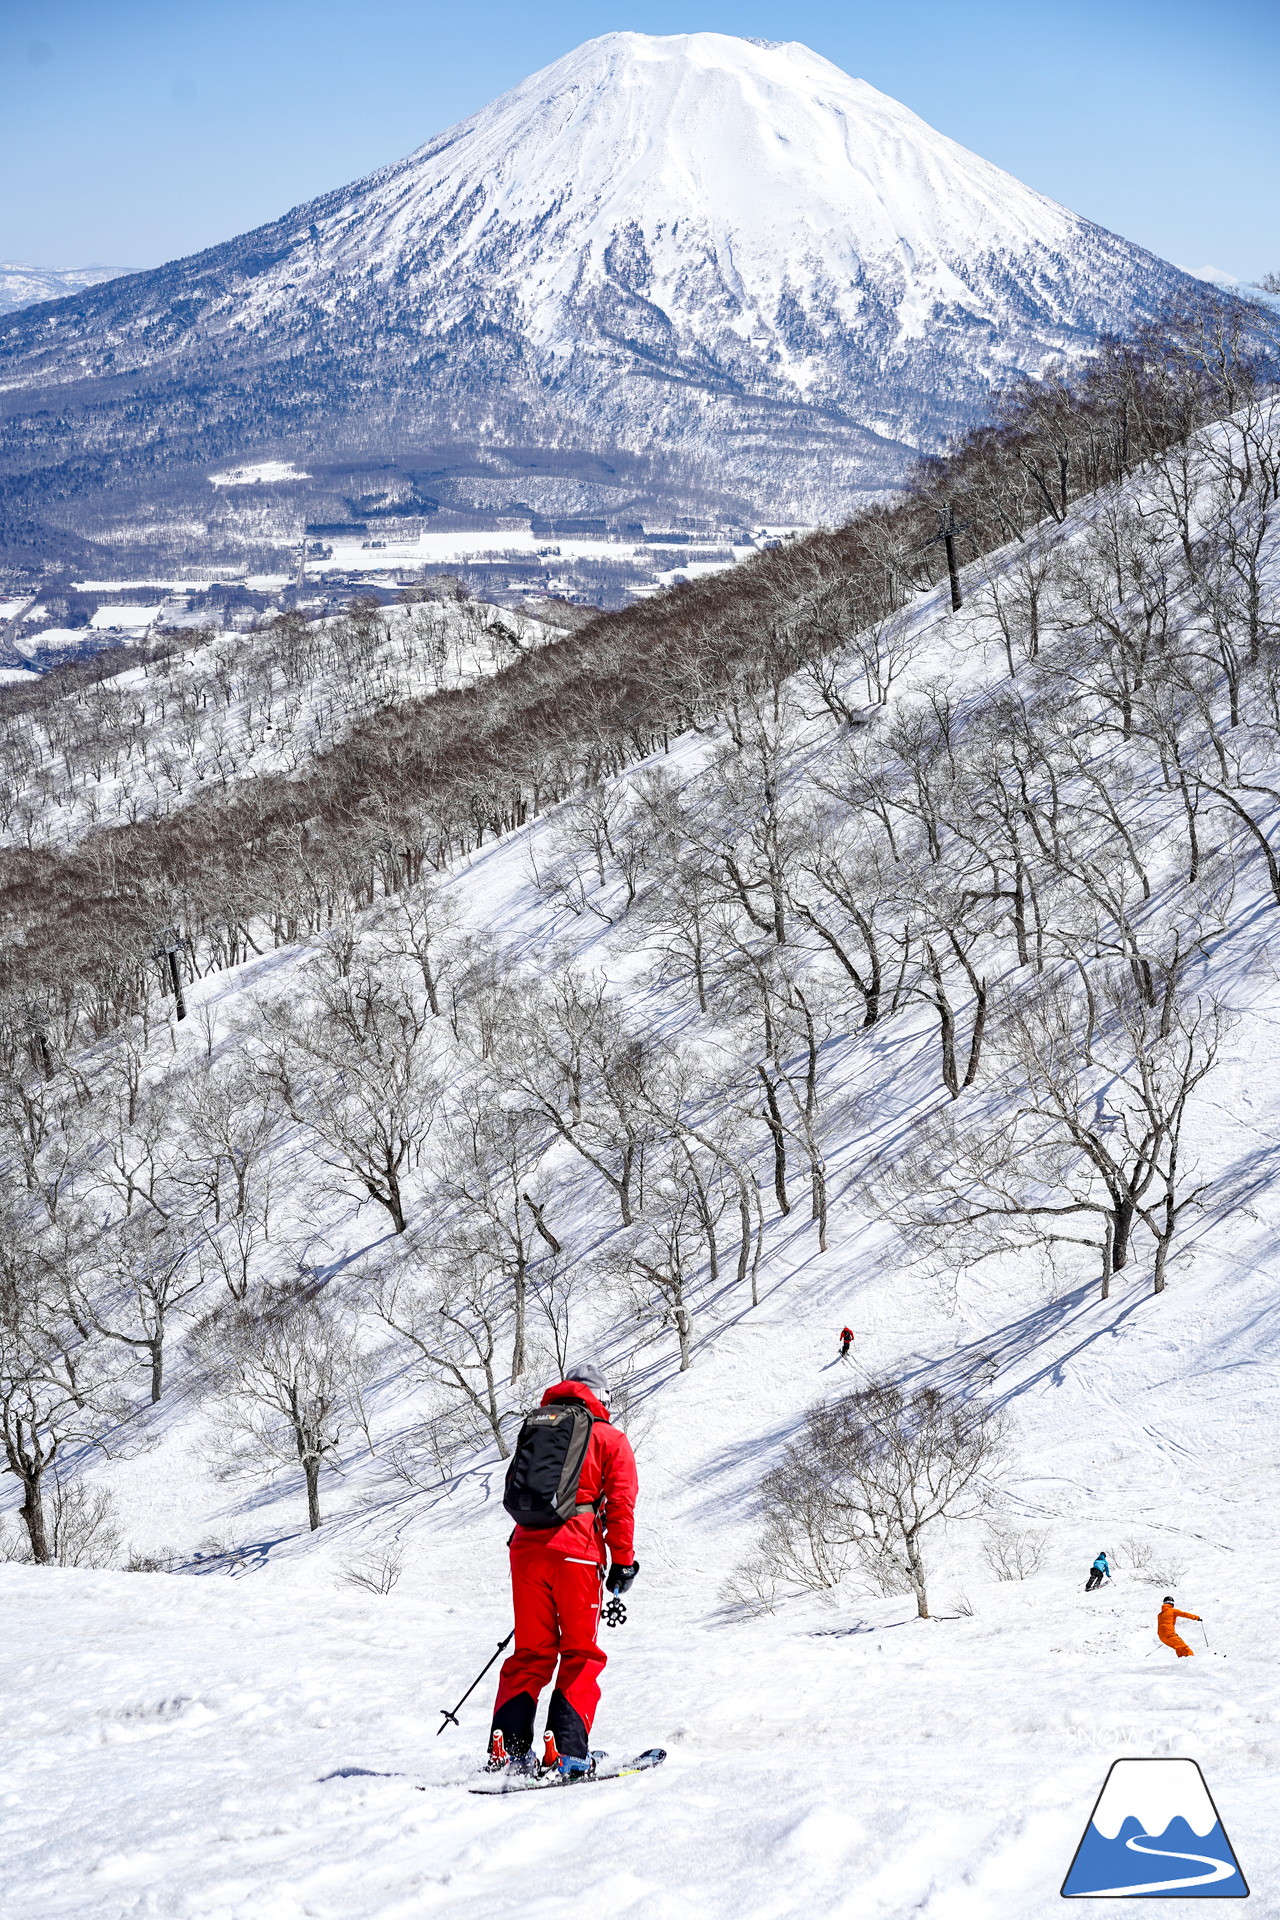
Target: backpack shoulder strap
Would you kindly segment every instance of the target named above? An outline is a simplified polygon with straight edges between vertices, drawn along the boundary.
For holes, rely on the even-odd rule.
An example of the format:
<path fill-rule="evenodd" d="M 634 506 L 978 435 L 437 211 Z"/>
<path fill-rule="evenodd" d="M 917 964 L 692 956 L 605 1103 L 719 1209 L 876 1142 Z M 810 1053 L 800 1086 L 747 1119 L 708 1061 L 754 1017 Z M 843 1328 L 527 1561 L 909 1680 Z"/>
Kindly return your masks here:
<path fill-rule="evenodd" d="M 581 1415 L 588 1423 L 586 1436 L 582 1444 L 582 1452 L 577 1471 L 579 1475 L 585 1462 L 595 1425 L 599 1423 L 598 1418 L 580 1401 L 575 1401 L 573 1405 L 576 1424 L 577 1417 Z M 605 1498 L 604 1490 L 602 1481 L 601 1491 L 595 1501 L 577 1504 L 574 1509 L 574 1518 L 598 1514 Z"/>

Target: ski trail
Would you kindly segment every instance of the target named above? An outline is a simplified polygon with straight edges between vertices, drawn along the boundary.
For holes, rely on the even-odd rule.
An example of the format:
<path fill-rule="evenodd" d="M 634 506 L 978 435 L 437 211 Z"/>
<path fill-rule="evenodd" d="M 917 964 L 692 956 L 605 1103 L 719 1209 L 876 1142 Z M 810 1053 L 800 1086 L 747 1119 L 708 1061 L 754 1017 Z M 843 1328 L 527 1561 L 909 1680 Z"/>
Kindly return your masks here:
<path fill-rule="evenodd" d="M 1136 1895 L 1174 1891 L 1178 1889 L 1207 1885 L 1232 1876 L 1237 1871 L 1234 1863 L 1224 1862 L 1209 1856 L 1198 1856 L 1145 1845 L 1135 1836 L 1126 1841 L 1126 1847 L 1138 1853 L 1175 1860 L 1191 1861 L 1211 1868 L 1210 1873 L 1181 1878 L 1126 1886 L 1093 1890 L 1092 1897 Z"/>

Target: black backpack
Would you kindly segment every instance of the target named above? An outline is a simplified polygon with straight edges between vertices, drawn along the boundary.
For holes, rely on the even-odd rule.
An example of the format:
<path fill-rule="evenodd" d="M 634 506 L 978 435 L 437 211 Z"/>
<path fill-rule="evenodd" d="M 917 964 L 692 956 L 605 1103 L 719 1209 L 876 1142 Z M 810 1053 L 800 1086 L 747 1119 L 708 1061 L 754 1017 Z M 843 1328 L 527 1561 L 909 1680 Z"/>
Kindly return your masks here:
<path fill-rule="evenodd" d="M 525 1418 L 505 1478 L 504 1508 L 518 1526 L 553 1529 L 577 1516 L 595 1512 L 595 1505 L 578 1503 L 578 1483 L 596 1417 L 578 1400 L 564 1400 L 532 1410 Z"/>

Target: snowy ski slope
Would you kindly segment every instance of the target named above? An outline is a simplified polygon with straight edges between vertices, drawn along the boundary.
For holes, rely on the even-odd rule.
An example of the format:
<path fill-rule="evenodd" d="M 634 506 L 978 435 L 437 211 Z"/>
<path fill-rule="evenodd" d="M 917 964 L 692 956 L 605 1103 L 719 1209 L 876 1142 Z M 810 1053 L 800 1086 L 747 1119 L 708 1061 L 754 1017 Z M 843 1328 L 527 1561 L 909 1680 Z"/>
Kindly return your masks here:
<path fill-rule="evenodd" d="M 488 1679 L 440 1739 L 435 1728 L 509 1626 L 499 1465 L 490 1449 L 442 1486 L 412 1486 L 389 1469 L 385 1442 L 412 1429 L 417 1401 L 403 1372 L 385 1377 L 375 1396 L 376 1458 L 357 1448 L 326 1486 L 326 1526 L 308 1537 L 296 1478 L 247 1493 L 209 1471 L 207 1414 L 180 1397 L 160 1407 L 153 1449 L 95 1470 L 115 1491 L 130 1542 L 187 1556 L 183 1575 L 0 1567 L 8 1630 L 0 1654 L 10 1734 L 0 1768 L 0 1910 L 18 1920 L 162 1915 L 204 1920 L 377 1920 L 442 1913 L 459 1920 L 558 1915 L 571 1905 L 649 1920 L 898 1920 L 1038 1920 L 1049 1914 L 1110 1762 L 1120 1755 L 1189 1755 L 1201 1764 L 1261 1915 L 1280 1915 L 1274 1610 L 1280 1597 L 1276 1196 L 1280 921 L 1258 868 L 1246 868 L 1210 969 L 1239 1016 L 1188 1130 L 1219 1199 L 1180 1239 L 1167 1294 L 1153 1299 L 1145 1251 L 1103 1303 L 1093 1276 L 1063 1284 L 1030 1259 L 933 1279 L 905 1267 L 896 1240 L 860 1204 L 862 1171 L 878 1139 L 936 1095 L 935 1027 L 918 1006 L 830 1045 L 843 1125 L 830 1144 L 831 1246 L 822 1254 L 802 1209 L 769 1226 L 758 1309 L 737 1292 L 699 1301 L 693 1366 L 678 1375 L 670 1333 L 642 1337 L 630 1379 L 641 1488 L 631 1619 L 612 1635 L 596 1740 L 606 1750 L 666 1745 L 665 1769 L 583 1794 L 487 1803 L 461 1791 L 487 1733 Z M 981 1387 L 1009 1411 L 1017 1454 L 1005 1511 L 1048 1535 L 1042 1570 L 1023 1582 L 998 1583 L 981 1556 L 982 1528 L 957 1525 L 931 1546 L 933 1620 L 916 1620 L 913 1601 L 843 1588 L 744 1619 L 722 1601 L 723 1578 L 751 1543 L 754 1486 L 816 1395 L 878 1374 Z M 450 883 L 467 922 L 550 975 L 571 955 L 607 971 L 635 1019 L 674 1030 L 681 1016 L 623 927 L 563 912 L 530 878 L 554 859 L 554 815 L 478 854 Z M 934 596 L 914 616 L 928 640 L 896 702 L 939 675 L 965 693 L 999 681 L 1003 652 L 971 579 L 971 613 L 952 623 Z M 174 1035 L 178 1064 L 235 1041 L 251 997 L 299 980 L 306 956 L 295 949 L 193 984 L 191 1002 L 215 1024 Z M 294 1229 L 335 1273 L 381 1235 L 382 1226 L 302 1175 L 293 1142 Z M 1195 1661 L 1175 1661 L 1154 1639 L 1164 1591 L 1206 1618 Z M 404 1553 L 403 1579 L 384 1597 L 341 1584 L 353 1557 L 395 1541 Z M 618 1366 L 637 1338 L 621 1321 L 587 1342 Z M 1115 1584 L 1085 1598 L 1084 1574 L 1102 1546 L 1117 1562 Z M 685 739 L 663 763 L 688 779 L 711 749 Z M 850 1363 L 836 1360 L 836 1334 L 846 1319 L 858 1335 Z M 600 1233 L 604 1215 L 585 1199 L 574 1234 Z M 156 1071 L 172 1071 L 169 1036 L 159 1036 Z"/>

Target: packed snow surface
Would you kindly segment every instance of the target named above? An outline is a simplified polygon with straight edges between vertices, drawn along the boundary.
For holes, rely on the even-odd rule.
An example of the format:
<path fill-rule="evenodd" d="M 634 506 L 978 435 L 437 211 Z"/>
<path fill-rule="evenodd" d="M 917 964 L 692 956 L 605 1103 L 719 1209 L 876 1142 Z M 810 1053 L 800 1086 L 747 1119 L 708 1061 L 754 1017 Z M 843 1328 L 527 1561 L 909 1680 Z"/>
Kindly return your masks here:
<path fill-rule="evenodd" d="M 1262 1916 L 1280 1915 L 1280 1844 L 1273 1820 L 1280 1696 L 1269 1630 L 1280 1603 L 1280 1560 L 1273 1540 L 1275 1291 L 1269 1275 L 1207 1258 L 1173 1305 L 1132 1294 L 1103 1307 L 1083 1296 L 1046 1308 L 1033 1282 L 1003 1316 L 973 1290 L 957 1316 L 862 1271 L 849 1243 L 825 1261 L 796 1253 L 791 1279 L 657 1396 L 651 1426 L 640 1433 L 639 1578 L 609 1652 L 596 1744 L 617 1753 L 661 1743 L 670 1755 L 659 1773 L 559 1795 L 489 1801 L 465 1793 L 484 1748 L 492 1674 L 439 1739 L 435 1730 L 510 1627 L 499 1476 L 491 1459 L 458 1484 L 369 1513 L 364 1473 L 351 1474 L 328 1538 L 308 1549 L 295 1495 L 224 1516 L 252 1550 L 202 1577 L 0 1568 L 7 1631 L 0 1652 L 8 1737 L 0 1769 L 0 1904 L 8 1920 L 397 1920 L 440 1913 L 452 1920 L 546 1920 L 567 1908 L 656 1920 L 1047 1920 L 1110 1763 L 1121 1753 L 1184 1754 L 1200 1761 Z M 835 1333 L 847 1315 L 869 1365 L 995 1354 L 1028 1451 L 1025 1512 L 1053 1529 L 1052 1568 L 1026 1583 L 997 1585 L 980 1568 L 939 1582 L 937 1620 L 916 1621 L 911 1602 L 841 1595 L 746 1624 L 723 1616 L 716 1589 L 745 1539 L 743 1515 L 757 1466 L 813 1392 L 861 1373 L 831 1369 Z M 1146 1524 L 1185 1569 L 1181 1586 L 1230 1658 L 1176 1661 L 1153 1634 L 1160 1593 L 1121 1565 L 1113 1589 L 1081 1592 L 1091 1554 Z M 132 1468 L 131 1510 L 158 1540 L 206 1524 L 208 1497 L 196 1459 Z M 341 1567 L 388 1530 L 403 1543 L 407 1571 L 387 1598 L 340 1586 Z"/>

